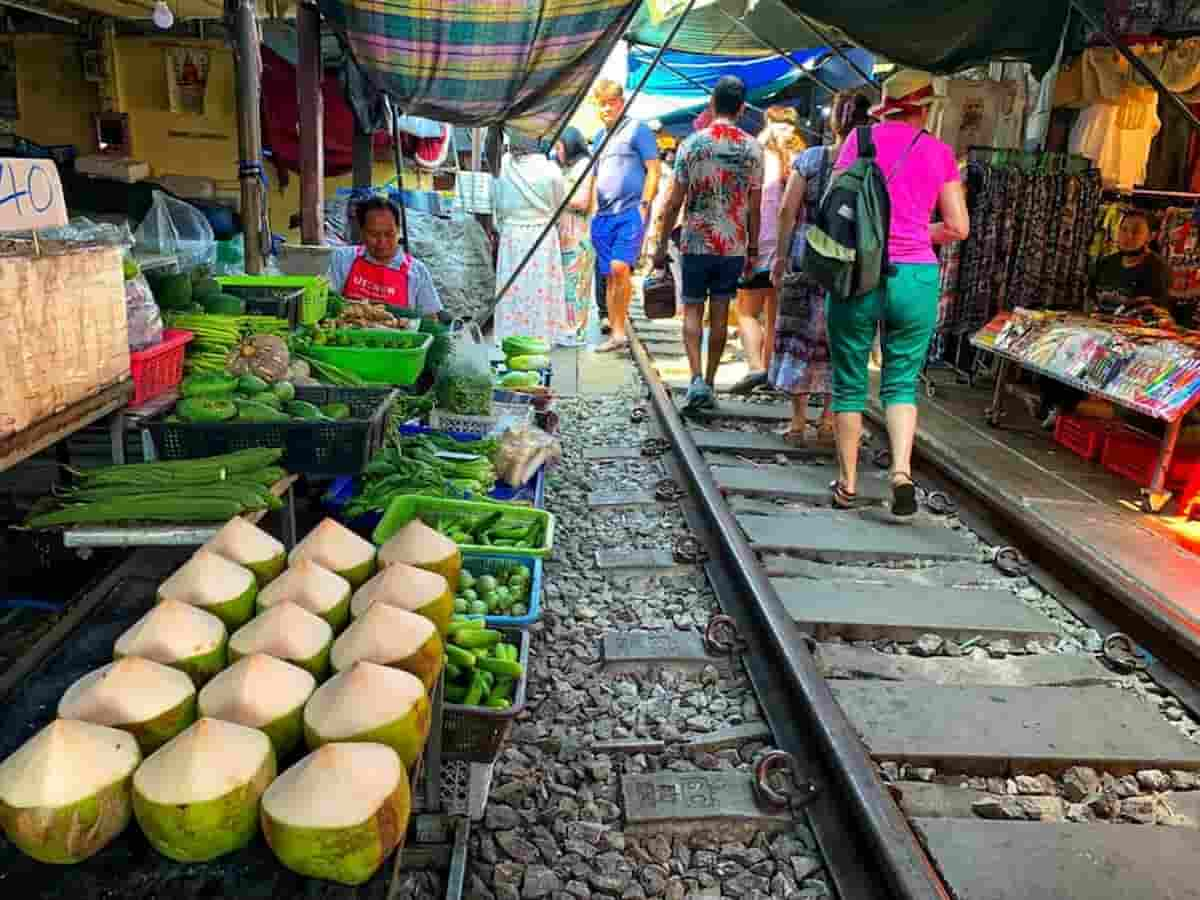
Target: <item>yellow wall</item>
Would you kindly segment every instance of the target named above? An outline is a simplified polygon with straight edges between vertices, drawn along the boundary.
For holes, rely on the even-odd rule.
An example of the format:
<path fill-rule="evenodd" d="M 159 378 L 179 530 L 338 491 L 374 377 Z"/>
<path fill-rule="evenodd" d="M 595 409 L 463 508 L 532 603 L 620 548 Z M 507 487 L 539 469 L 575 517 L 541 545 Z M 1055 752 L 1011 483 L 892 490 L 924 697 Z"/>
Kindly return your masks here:
<path fill-rule="evenodd" d="M 76 144 L 84 154 L 94 146 L 93 115 L 100 108 L 96 85 L 83 79 L 80 45 L 59 35 L 13 35 L 0 37 L 0 41 L 15 44 L 19 117 L 12 129 L 15 134 L 41 144 Z"/>
<path fill-rule="evenodd" d="M 170 174 L 209 177 L 233 186 L 236 182 L 238 161 L 234 59 L 232 51 L 220 42 L 168 40 L 142 37 L 116 38 L 116 62 L 119 91 L 119 110 L 130 115 L 134 157 L 149 164 L 154 175 Z M 165 54 L 167 46 L 200 46 L 210 49 L 210 71 L 204 116 L 170 112 L 168 103 Z M 272 231 L 289 234 L 288 221 L 300 208 L 299 176 L 292 174 L 287 187 L 281 193 L 275 168 L 267 165 L 267 175 L 270 188 L 269 208 Z M 326 199 L 331 199 L 338 188 L 352 186 L 350 174 L 325 180 Z M 383 184 L 394 175 L 394 165 L 382 163 L 375 168 L 375 184 Z M 423 174 L 422 187 L 431 188 L 432 178 Z M 413 186 L 414 174 L 406 172 L 406 186 Z"/>

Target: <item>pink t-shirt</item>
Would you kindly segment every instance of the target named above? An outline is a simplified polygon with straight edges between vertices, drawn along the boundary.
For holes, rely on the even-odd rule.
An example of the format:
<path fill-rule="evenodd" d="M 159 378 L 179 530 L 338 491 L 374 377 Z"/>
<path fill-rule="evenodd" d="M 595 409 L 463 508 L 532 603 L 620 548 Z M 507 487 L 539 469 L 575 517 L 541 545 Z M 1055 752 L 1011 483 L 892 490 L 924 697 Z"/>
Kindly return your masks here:
<path fill-rule="evenodd" d="M 891 220 L 889 238 L 889 260 L 894 263 L 937 263 L 929 233 L 929 224 L 941 189 L 946 183 L 961 180 L 954 153 L 950 146 L 928 134 L 923 134 L 914 146 L 917 130 L 904 123 L 892 121 L 874 126 L 872 132 L 878 163 L 886 180 L 891 203 Z M 845 141 L 836 165 L 838 171 L 851 167 L 858 155 L 857 130 Z"/>

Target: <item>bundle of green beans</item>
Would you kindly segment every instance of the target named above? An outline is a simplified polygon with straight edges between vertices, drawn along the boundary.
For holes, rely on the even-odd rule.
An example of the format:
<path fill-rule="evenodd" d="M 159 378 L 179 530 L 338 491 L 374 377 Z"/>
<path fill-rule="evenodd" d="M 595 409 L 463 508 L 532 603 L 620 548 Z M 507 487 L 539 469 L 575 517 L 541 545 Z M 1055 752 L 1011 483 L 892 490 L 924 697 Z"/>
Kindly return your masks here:
<path fill-rule="evenodd" d="M 287 474 L 278 465 L 283 451 L 276 448 L 255 448 L 209 458 L 105 467 L 75 473 L 77 482 L 40 505 L 25 522 L 29 528 L 42 528 L 83 524 L 105 524 L 125 522 L 221 522 L 247 511 L 279 508 L 282 504 L 269 488 Z"/>
<path fill-rule="evenodd" d="M 185 358 L 185 371 L 189 374 L 203 374 L 224 373 L 229 353 L 246 337 L 257 334 L 272 334 L 287 340 L 289 332 L 288 321 L 277 317 L 257 315 L 245 315 L 237 316 L 202 313 L 167 313 L 166 322 L 169 327 L 191 331 L 195 336 L 187 348 Z"/>

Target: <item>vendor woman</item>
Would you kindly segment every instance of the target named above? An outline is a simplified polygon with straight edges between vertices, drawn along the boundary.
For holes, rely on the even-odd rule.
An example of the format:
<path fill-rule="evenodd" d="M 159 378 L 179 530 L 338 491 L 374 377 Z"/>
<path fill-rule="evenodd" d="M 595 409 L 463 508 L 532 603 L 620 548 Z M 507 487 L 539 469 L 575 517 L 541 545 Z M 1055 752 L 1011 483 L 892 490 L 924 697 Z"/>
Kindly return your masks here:
<path fill-rule="evenodd" d="M 347 300 L 383 304 L 396 309 L 410 311 L 422 317 L 433 317 L 442 311 L 442 304 L 428 268 L 399 246 L 401 212 L 394 202 L 377 195 L 358 205 L 356 215 L 363 243 L 359 246 L 338 248 L 332 255 L 329 272 L 330 286 Z"/>
<path fill-rule="evenodd" d="M 1088 313 L 1142 321 L 1155 325 L 1170 316 L 1165 306 L 1169 303 L 1170 276 L 1168 264 L 1149 247 L 1155 227 L 1148 213 L 1131 209 L 1123 217 L 1118 234 L 1118 251 L 1098 261 L 1087 308 Z M 1068 385 L 1043 377 L 1041 381 L 1041 402 L 1037 414 L 1047 429 L 1053 429 L 1059 413 L 1068 413 L 1088 395 Z"/>

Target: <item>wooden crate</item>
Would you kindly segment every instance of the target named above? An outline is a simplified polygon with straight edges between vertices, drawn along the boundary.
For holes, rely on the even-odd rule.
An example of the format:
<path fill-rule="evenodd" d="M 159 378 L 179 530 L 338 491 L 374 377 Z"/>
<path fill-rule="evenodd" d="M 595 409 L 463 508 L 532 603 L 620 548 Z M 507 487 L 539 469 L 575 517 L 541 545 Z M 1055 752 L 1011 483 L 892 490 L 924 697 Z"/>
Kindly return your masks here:
<path fill-rule="evenodd" d="M 130 376 L 130 364 L 121 249 L 113 247 L 65 248 L 45 247 L 41 256 L 18 252 L 0 256 L 0 439 L 12 435 Z"/>

